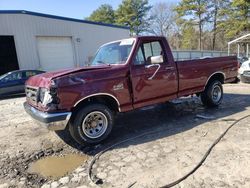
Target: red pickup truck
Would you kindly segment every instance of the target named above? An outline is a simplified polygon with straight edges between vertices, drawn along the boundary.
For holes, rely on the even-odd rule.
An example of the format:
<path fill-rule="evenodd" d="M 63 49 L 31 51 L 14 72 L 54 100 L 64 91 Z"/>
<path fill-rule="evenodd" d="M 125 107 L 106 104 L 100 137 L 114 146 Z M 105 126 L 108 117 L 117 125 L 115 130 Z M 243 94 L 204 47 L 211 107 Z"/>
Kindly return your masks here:
<path fill-rule="evenodd" d="M 110 134 L 114 122 L 114 118 L 116 113 L 129 111 L 150 105 L 165 102 L 180 97 L 195 94 L 201 97 L 202 103 L 207 106 L 217 106 L 221 103 L 223 96 L 223 91 L 222 84 L 232 82 L 237 78 L 237 73 L 238 65 L 236 57 L 222 57 L 180 61 L 175 62 L 166 38 L 160 37 L 141 36 L 117 41 L 105 44 L 99 48 L 93 60 L 91 65 L 85 67 L 46 73 L 31 77 L 26 83 L 26 96 L 27 100 L 24 104 L 25 110 L 36 120 L 46 125 L 48 129 L 53 130 L 68 131 L 75 140 L 81 144 L 89 143 L 94 144 L 103 140 Z"/>

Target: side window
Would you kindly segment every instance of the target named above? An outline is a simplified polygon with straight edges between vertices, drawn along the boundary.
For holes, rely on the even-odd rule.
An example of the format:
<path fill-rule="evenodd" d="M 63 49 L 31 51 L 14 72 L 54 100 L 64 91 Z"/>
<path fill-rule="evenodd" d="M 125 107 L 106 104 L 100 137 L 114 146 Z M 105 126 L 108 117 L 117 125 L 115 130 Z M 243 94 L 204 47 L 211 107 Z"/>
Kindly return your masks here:
<path fill-rule="evenodd" d="M 150 64 L 151 57 L 156 56 L 158 57 L 161 56 L 163 57 L 159 59 L 162 59 L 159 63 L 163 63 L 164 61 L 162 60 L 164 59 L 163 54 L 163 50 L 161 45 L 159 41 L 156 41 L 152 42 L 146 42 L 142 44 L 137 52 L 134 62 L 135 65 Z"/>
<path fill-rule="evenodd" d="M 151 43 L 145 43 L 143 44 L 145 53 L 146 62 L 149 62 L 149 58 L 153 56 Z"/>
<path fill-rule="evenodd" d="M 158 42 L 153 42 L 151 43 L 152 47 L 153 55 L 154 56 L 164 55 L 163 54 L 162 48 L 159 42 L 157 41 Z"/>
<path fill-rule="evenodd" d="M 21 80 L 22 78 L 22 73 L 20 72 L 18 73 L 13 73 L 7 76 L 6 76 L 4 80 L 6 81 L 10 81 Z"/>
<path fill-rule="evenodd" d="M 28 78 L 32 76 L 36 75 L 36 72 L 32 71 L 28 71 L 24 72 L 24 78 Z"/>
<path fill-rule="evenodd" d="M 141 65 L 145 63 L 144 55 L 143 54 L 142 47 L 140 47 L 135 58 L 134 63 L 136 65 Z"/>

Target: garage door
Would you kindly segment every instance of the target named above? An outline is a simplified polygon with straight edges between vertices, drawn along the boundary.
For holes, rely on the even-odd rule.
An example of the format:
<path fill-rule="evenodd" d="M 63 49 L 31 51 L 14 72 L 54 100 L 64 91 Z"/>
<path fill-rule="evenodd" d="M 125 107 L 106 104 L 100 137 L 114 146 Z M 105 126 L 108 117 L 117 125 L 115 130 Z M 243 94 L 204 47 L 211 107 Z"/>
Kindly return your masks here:
<path fill-rule="evenodd" d="M 37 43 L 40 62 L 41 69 L 46 71 L 59 70 L 57 69 L 73 68 L 75 65 L 74 60 L 74 56 L 71 37 L 37 37 Z"/>

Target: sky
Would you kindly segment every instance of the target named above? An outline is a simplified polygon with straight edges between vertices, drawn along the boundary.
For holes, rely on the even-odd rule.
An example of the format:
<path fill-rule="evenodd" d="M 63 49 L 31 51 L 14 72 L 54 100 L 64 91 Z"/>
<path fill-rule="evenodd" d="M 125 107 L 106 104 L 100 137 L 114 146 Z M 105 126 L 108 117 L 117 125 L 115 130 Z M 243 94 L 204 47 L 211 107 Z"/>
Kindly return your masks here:
<path fill-rule="evenodd" d="M 115 10 L 118 6 L 122 1 L 123 0 L 111 0 L 107 1 L 101 0 L 89 0 L 91 1 L 85 0 L 0 0 L 0 10 L 23 10 L 36 12 L 55 15 L 60 16 L 68 17 L 72 18 L 83 19 L 87 17 L 96 9 L 102 4 L 108 3 L 108 4 L 112 5 Z M 169 2 L 176 3 L 181 0 L 149 0 L 149 3 L 152 5 L 158 2 Z"/>

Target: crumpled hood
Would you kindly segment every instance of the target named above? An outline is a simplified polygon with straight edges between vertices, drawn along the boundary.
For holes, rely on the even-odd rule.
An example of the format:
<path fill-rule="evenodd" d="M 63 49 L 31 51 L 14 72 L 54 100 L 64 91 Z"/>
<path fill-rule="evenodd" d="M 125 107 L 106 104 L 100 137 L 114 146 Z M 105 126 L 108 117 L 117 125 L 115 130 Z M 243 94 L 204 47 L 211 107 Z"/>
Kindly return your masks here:
<path fill-rule="evenodd" d="M 97 66 L 87 67 L 75 68 L 62 70 L 50 72 L 48 72 L 41 74 L 33 76 L 26 81 L 26 85 L 32 86 L 35 87 L 46 87 L 46 88 L 50 87 L 51 83 L 51 80 L 57 78 L 71 74 L 79 72 L 94 70 L 101 69 L 107 69 L 111 67 L 107 65 L 108 66 Z"/>

